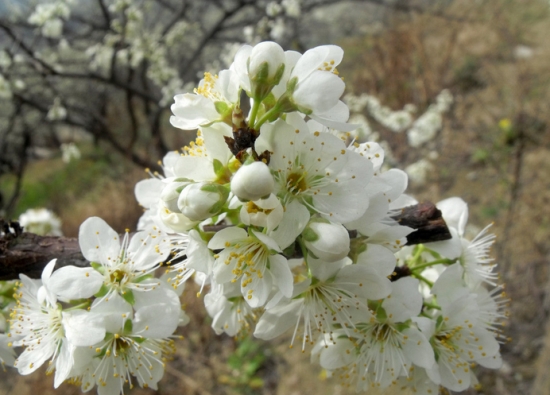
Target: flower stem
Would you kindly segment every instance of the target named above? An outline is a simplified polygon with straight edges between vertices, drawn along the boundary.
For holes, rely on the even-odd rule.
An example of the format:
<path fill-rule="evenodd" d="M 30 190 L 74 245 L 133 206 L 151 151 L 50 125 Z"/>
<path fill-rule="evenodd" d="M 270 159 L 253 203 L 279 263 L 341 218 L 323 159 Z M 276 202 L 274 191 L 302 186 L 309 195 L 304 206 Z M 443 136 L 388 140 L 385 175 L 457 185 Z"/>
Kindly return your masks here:
<path fill-rule="evenodd" d="M 435 304 L 425 302 L 424 301 L 423 306 L 431 309 L 441 310 L 441 307 Z"/>
<path fill-rule="evenodd" d="M 420 270 L 439 264 L 452 264 L 456 262 L 456 259 L 452 260 L 453 259 L 439 259 L 437 260 L 418 265 L 411 268 L 410 269 L 411 271 L 415 271 Z"/>
<path fill-rule="evenodd" d="M 280 109 L 278 105 L 275 105 L 273 108 L 263 115 L 253 127 L 255 130 L 259 130 L 262 125 L 272 117 L 272 116 L 277 115 L 280 113 Z"/>
<path fill-rule="evenodd" d="M 251 128 L 253 126 L 256 119 L 257 114 L 260 107 L 261 101 L 254 100 L 254 103 L 252 108 L 250 112 L 250 115 L 248 123 Z"/>
<path fill-rule="evenodd" d="M 420 280 L 425 283 L 431 288 L 433 287 L 433 282 L 432 282 L 424 277 L 418 273 L 413 272 L 412 275 L 414 277 Z"/>

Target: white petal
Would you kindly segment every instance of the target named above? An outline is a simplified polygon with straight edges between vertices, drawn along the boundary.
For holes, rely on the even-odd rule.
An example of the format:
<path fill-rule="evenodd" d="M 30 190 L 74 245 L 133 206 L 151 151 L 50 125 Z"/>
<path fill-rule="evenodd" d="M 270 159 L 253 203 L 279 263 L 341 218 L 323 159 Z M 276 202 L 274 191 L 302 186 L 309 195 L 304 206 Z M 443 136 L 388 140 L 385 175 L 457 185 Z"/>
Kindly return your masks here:
<path fill-rule="evenodd" d="M 69 342 L 75 346 L 90 346 L 103 340 L 106 334 L 105 321 L 103 317 L 99 314 L 82 310 L 75 310 L 73 311 L 66 311 L 61 314 L 63 315 L 62 322 L 66 337 Z"/>
<path fill-rule="evenodd" d="M 207 157 L 189 156 L 180 156 L 174 167 L 174 171 L 177 177 L 182 177 L 196 181 L 210 181 L 215 179 L 215 175 L 212 163 Z"/>
<path fill-rule="evenodd" d="M 174 127 L 186 130 L 193 130 L 204 124 L 214 121 L 220 117 L 216 110 L 214 103 L 209 99 L 203 96 L 195 94 L 181 94 L 175 96 L 175 103 L 171 106 L 171 110 L 174 114 L 174 116 L 170 117 L 170 122 Z"/>
<path fill-rule="evenodd" d="M 303 299 L 299 299 L 290 302 L 286 305 L 281 305 L 263 313 L 259 321 L 254 332 L 255 337 L 265 340 L 269 340 L 277 337 L 295 325 L 299 316 L 300 307 L 303 303 Z"/>
<path fill-rule="evenodd" d="M 422 296 L 419 291 L 419 280 L 409 277 L 404 277 L 391 283 L 392 293 L 384 301 L 382 305 L 386 311 L 389 319 L 393 322 L 405 322 L 410 318 L 419 314 L 422 307 Z"/>
<path fill-rule="evenodd" d="M 468 207 L 466 202 L 462 199 L 458 197 L 452 197 L 436 203 L 436 207 L 442 212 L 442 215 L 448 226 L 456 228 L 461 237 L 464 233 L 465 228 L 468 218 Z"/>
<path fill-rule="evenodd" d="M 322 367 L 329 370 L 334 370 L 346 366 L 352 362 L 354 357 L 355 348 L 352 342 L 348 339 L 338 339 L 335 344 L 331 344 L 330 340 L 328 346 L 320 351 L 320 363 Z"/>
<path fill-rule="evenodd" d="M 75 347 L 67 342 L 63 342 L 57 356 L 55 368 L 54 388 L 58 388 L 68 377 L 74 364 L 74 353 Z"/>
<path fill-rule="evenodd" d="M 155 206 L 157 202 L 160 197 L 161 192 L 164 187 L 164 183 L 158 179 L 153 178 L 139 181 L 136 185 L 134 191 L 137 200 L 139 204 L 145 208 L 150 208 Z"/>
<path fill-rule="evenodd" d="M 48 283 L 48 287 L 64 301 L 74 300 L 84 298 L 89 298 L 99 291 L 103 282 L 103 276 L 91 267 L 81 268 L 73 266 L 65 266 L 54 272 Z"/>
<path fill-rule="evenodd" d="M 294 200 L 285 207 L 285 211 L 282 219 L 277 228 L 269 234 L 277 243 L 281 249 L 284 249 L 291 245 L 301 233 L 309 221 L 310 215 L 309 210 L 297 200 Z"/>
<path fill-rule="evenodd" d="M 102 219 L 98 217 L 90 217 L 80 226 L 79 235 L 79 243 L 83 256 L 89 261 L 105 264 L 108 262 L 117 260 L 120 250 L 120 244 L 119 235 Z"/>
<path fill-rule="evenodd" d="M 428 340 L 418 329 L 412 328 L 408 328 L 403 331 L 403 335 L 407 336 L 407 340 L 402 344 L 402 348 L 405 354 L 414 364 L 427 369 L 431 368 L 435 363 L 435 358 L 433 349 Z"/>
<path fill-rule="evenodd" d="M 288 298 L 292 297 L 293 287 L 293 276 L 291 271 L 289 267 L 287 259 L 281 255 L 271 255 L 269 259 L 270 265 L 270 270 L 275 280 L 275 284 L 279 289 L 284 296 Z"/>
<path fill-rule="evenodd" d="M 244 239 L 248 237 L 247 233 L 244 229 L 236 227 L 230 227 L 221 230 L 214 235 L 208 244 L 208 248 L 214 250 L 219 249 L 223 249 L 227 247 L 226 243 L 236 242 L 236 241 Z"/>

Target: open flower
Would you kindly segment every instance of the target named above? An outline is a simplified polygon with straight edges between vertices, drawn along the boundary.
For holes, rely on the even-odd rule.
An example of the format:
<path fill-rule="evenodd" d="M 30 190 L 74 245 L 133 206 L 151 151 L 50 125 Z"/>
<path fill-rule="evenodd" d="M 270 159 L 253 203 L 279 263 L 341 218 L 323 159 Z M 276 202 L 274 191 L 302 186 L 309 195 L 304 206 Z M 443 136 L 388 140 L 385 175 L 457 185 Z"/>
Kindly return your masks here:
<path fill-rule="evenodd" d="M 135 292 L 153 291 L 162 284 L 157 280 L 152 279 L 150 275 L 158 266 L 162 262 L 168 259 L 171 247 L 169 239 L 159 230 L 153 229 L 136 233 L 130 240 L 127 232 L 121 241 L 118 234 L 103 220 L 97 217 L 88 218 L 81 226 L 79 234 L 79 243 L 84 257 L 92 263 L 93 268 L 79 268 L 68 266 L 60 269 L 53 274 L 50 287 L 62 298 L 67 300 L 91 297 L 93 295 L 100 296 L 103 300 L 107 300 L 114 294 L 120 294 L 130 303 L 135 303 Z"/>
<path fill-rule="evenodd" d="M 222 70 L 219 75 L 214 76 L 209 73 L 205 73 L 205 78 L 200 82 L 198 87 L 193 94 L 189 93 L 174 96 L 175 103 L 170 107 L 174 115 L 170 119 L 170 123 L 175 127 L 186 130 L 193 130 L 213 123 L 230 119 L 232 110 L 238 101 L 239 83 L 236 74 L 230 70 Z"/>
<path fill-rule="evenodd" d="M 365 211 L 369 203 L 365 196 L 366 190 L 373 175 L 371 162 L 354 152 L 347 150 L 343 142 L 332 134 L 315 131 L 310 131 L 307 124 L 296 114 L 288 114 L 286 122 L 280 120 L 272 125 L 264 125 L 260 136 L 256 142 L 256 151 L 261 152 L 268 150 L 272 153 L 269 166 L 276 183 L 276 193 L 281 199 L 285 208 L 291 201 L 297 201 L 308 209 L 318 213 L 324 218 L 334 221 L 345 222 L 359 218 Z M 294 211 L 290 213 L 287 206 L 287 216 L 296 218 L 302 216 L 300 207 L 291 207 Z"/>
<path fill-rule="evenodd" d="M 286 258 L 280 254 L 281 250 L 272 238 L 261 233 L 251 230 L 250 235 L 244 230 L 240 228 L 227 228 L 218 232 L 207 245 L 211 250 L 224 249 L 217 255 L 214 270 L 214 280 L 221 284 L 240 281 L 242 294 L 251 307 L 259 307 L 265 304 L 274 286 L 280 290 L 285 296 L 290 297 L 293 288 L 292 275 Z"/>

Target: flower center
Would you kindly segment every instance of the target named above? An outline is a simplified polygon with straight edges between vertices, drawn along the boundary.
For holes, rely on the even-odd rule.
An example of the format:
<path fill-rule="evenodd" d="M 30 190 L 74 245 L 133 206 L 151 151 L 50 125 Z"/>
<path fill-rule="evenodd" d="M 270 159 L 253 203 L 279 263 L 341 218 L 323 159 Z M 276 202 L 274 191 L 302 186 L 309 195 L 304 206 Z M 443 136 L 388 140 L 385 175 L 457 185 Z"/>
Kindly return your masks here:
<path fill-rule="evenodd" d="M 307 190 L 308 188 L 307 181 L 305 177 L 307 173 L 290 173 L 287 178 L 287 188 L 292 194 L 296 195 Z"/>

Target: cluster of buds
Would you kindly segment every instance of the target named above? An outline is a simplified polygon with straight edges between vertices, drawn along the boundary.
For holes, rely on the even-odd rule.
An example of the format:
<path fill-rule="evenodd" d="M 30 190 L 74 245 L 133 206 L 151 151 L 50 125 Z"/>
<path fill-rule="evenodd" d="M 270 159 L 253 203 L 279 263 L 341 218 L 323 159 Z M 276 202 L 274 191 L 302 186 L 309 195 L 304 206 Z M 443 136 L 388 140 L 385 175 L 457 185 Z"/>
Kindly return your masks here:
<path fill-rule="evenodd" d="M 501 363 L 498 342 L 505 301 L 496 282 L 488 252 L 494 237 L 484 232 L 470 242 L 464 235 L 468 207 L 458 197 L 439 204 L 453 237 L 449 240 L 405 247 L 412 230 L 393 219 L 402 207 L 415 203 L 404 193 L 408 181 L 404 171 L 383 168 L 384 150 L 375 142 L 348 142 L 338 136 L 357 127 L 348 123 L 349 109 L 340 99 L 345 86 L 337 70 L 344 53 L 338 46 L 321 46 L 302 53 L 284 50 L 274 42 L 263 42 L 253 47 L 244 45 L 237 53 L 232 66 L 216 75 L 207 74 L 194 92 L 175 96 L 171 125 L 188 130 L 198 129 L 196 140 L 179 152 L 170 152 L 162 161 L 163 174 L 136 184 L 136 198 L 146 210 L 139 223 L 140 232 L 120 243 L 117 234 L 98 218 L 88 219 L 82 226 L 79 239 L 83 254 L 92 263 L 90 268 L 65 267 L 52 273 L 53 264 L 47 266 L 41 281 L 23 278 L 10 329 L 13 345 L 26 347 L 15 363 L 21 374 L 30 373 L 49 358 L 58 385 L 63 381 L 82 382 L 84 389 L 97 384 L 100 394 L 119 394 L 127 381 L 154 388 L 163 371 L 168 339 L 179 325 L 187 322 L 177 298 L 184 282 L 193 277 L 203 285 L 204 301 L 215 333 L 271 339 L 289 332 L 291 346 L 297 341 L 303 351 L 309 346 L 322 367 L 358 390 L 397 385 L 421 394 L 436 393 L 441 386 L 457 392 L 477 383 L 470 366 L 475 363 L 495 368 Z M 163 261 L 168 268 L 159 280 L 153 274 Z M 240 102 L 246 94 L 250 103 Z"/>

